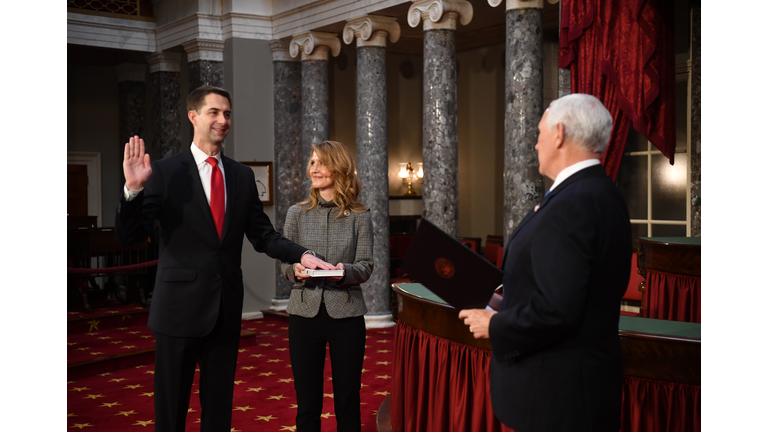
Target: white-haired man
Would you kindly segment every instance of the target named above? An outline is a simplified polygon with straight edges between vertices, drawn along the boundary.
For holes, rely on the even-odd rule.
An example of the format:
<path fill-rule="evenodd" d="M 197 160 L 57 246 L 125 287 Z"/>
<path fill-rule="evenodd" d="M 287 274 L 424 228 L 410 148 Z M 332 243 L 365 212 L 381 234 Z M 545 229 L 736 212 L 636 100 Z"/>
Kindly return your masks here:
<path fill-rule="evenodd" d="M 459 315 L 477 338 L 490 338 L 493 350 L 491 362 L 491 394 L 494 413 L 506 425 L 519 432 L 568 431 L 619 431 L 622 391 L 622 361 L 618 330 L 620 302 L 628 282 L 631 263 L 631 232 L 626 206 L 618 190 L 601 165 L 600 158 L 608 143 L 612 125 L 611 115 L 597 98 L 582 94 L 573 94 L 553 101 L 539 123 L 538 156 L 540 173 L 555 181 L 544 198 L 515 228 L 506 245 L 504 260 L 504 297 L 500 312 L 476 309 L 461 311 Z"/>

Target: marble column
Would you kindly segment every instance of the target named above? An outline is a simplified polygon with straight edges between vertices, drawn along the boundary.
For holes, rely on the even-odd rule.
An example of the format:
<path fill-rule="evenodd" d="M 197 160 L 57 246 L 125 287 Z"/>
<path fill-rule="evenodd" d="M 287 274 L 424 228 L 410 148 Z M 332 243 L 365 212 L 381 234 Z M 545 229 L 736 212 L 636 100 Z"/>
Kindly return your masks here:
<path fill-rule="evenodd" d="M 464 25 L 469 23 L 473 16 L 472 4 L 464 0 L 420 0 L 413 3 L 408 11 L 408 22 L 411 27 L 416 27 L 422 20 L 424 33 L 423 68 L 423 166 L 424 173 L 422 194 L 423 198 L 423 217 L 454 237 L 459 238 L 457 101 L 457 83 L 456 34 L 457 20 Z"/>
<path fill-rule="evenodd" d="M 701 236 L 701 2 L 693 2 L 692 9 L 692 40 L 691 97 L 691 135 L 690 139 L 691 147 L 690 153 L 691 189 L 691 236 L 697 237 Z"/>
<path fill-rule="evenodd" d="M 117 144 L 122 148 L 129 138 L 136 135 L 145 139 L 144 128 L 146 113 L 146 79 L 147 65 L 135 63 L 122 63 L 115 66 L 118 80 L 118 103 L 119 125 L 119 140 Z M 121 166 L 124 152 L 120 151 L 116 163 Z M 120 184 L 124 183 L 123 171 L 118 169 L 120 178 Z"/>
<path fill-rule="evenodd" d="M 558 68 L 558 98 L 571 94 L 571 77 L 570 68 Z M 562 19 L 562 1 L 559 1 L 558 5 L 559 9 L 558 16 L 559 17 L 558 34 L 559 36 L 560 32 Z M 555 61 L 558 62 L 559 58 L 555 59 Z"/>
<path fill-rule="evenodd" d="M 311 31 L 295 35 L 291 41 L 289 48 L 290 55 L 296 59 L 301 52 L 301 81 L 302 91 L 301 95 L 302 117 L 301 153 L 303 162 L 308 161 L 311 155 L 311 143 L 318 143 L 329 139 L 329 85 L 328 80 L 329 52 L 335 57 L 340 53 L 341 45 L 336 35 L 331 33 L 323 33 Z M 309 181 L 304 174 L 302 178 L 305 190 L 309 188 Z"/>
<path fill-rule="evenodd" d="M 159 52 L 147 56 L 150 69 L 152 92 L 153 137 L 151 157 L 153 161 L 178 153 L 181 149 L 181 117 L 183 112 L 180 102 L 180 54 L 169 52 Z"/>
<path fill-rule="evenodd" d="M 187 54 L 189 73 L 189 92 L 201 86 L 206 85 L 214 86 L 223 88 L 224 84 L 223 54 L 224 48 L 224 42 L 219 40 L 201 39 L 195 39 L 182 44 Z"/>
<path fill-rule="evenodd" d="M 506 13 L 505 132 L 504 167 L 504 200 L 503 233 L 505 242 L 516 226 L 523 218 L 543 197 L 543 179 L 538 170 L 538 158 L 535 149 L 538 133 L 538 124 L 543 113 L 543 0 L 506 0 Z M 488 0 L 492 7 L 499 5 L 502 0 Z"/>
<path fill-rule="evenodd" d="M 374 271 L 369 280 L 363 284 L 363 293 L 367 308 L 366 321 L 368 327 L 394 325 L 390 312 L 389 207 L 386 67 L 386 42 L 387 36 L 393 44 L 400 38 L 400 28 L 394 17 L 365 16 L 348 21 L 343 31 L 344 43 L 349 44 L 356 40 L 357 62 L 356 141 L 358 175 L 363 185 L 359 199 L 364 204 L 371 208 L 371 213 L 374 237 Z"/>
<path fill-rule="evenodd" d="M 306 194 L 306 189 L 302 188 L 302 180 L 306 177 L 305 172 L 306 161 L 302 160 L 301 149 L 302 124 L 301 119 L 301 63 L 289 55 L 288 43 L 278 40 L 269 41 L 272 54 L 274 82 L 274 112 L 275 160 L 275 229 L 282 233 L 288 208 L 297 202 L 301 201 Z M 286 309 L 292 285 L 282 274 L 279 261 L 276 261 L 276 290 L 270 309 L 281 311 Z"/>

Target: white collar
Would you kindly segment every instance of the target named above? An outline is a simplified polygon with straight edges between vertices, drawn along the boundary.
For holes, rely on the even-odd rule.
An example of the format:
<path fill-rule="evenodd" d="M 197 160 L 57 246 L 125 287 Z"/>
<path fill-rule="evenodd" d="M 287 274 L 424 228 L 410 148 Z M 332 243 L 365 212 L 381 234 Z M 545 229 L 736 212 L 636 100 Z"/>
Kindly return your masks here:
<path fill-rule="evenodd" d="M 191 145 L 191 150 L 193 157 L 195 161 L 198 166 L 206 161 L 208 157 L 211 157 L 200 149 L 193 143 Z M 221 158 L 221 151 L 216 156 L 212 156 L 217 160 L 217 165 L 221 166 L 222 159 Z"/>
<path fill-rule="evenodd" d="M 600 165 L 600 159 L 588 159 L 583 161 L 576 163 L 564 169 L 557 175 L 555 180 L 549 191 L 553 191 L 556 187 L 569 177 L 579 171 L 594 165 Z"/>

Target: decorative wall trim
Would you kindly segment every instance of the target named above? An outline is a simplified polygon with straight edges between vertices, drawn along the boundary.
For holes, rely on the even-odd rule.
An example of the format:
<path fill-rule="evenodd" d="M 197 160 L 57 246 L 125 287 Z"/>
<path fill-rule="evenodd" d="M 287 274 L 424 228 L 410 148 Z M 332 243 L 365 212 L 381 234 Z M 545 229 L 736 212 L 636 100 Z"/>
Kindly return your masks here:
<path fill-rule="evenodd" d="M 186 42 L 198 39 L 216 41 L 223 41 L 222 22 L 222 18 L 216 15 L 205 14 L 201 13 L 196 13 L 189 16 L 164 25 L 157 28 L 157 50 L 162 51 L 182 45 Z"/>
<path fill-rule="evenodd" d="M 145 52 L 153 52 L 157 51 L 156 40 L 156 24 L 152 22 L 147 22 L 100 16 L 67 12 L 67 43 L 80 45 L 120 49 Z"/>
<path fill-rule="evenodd" d="M 382 16 L 371 15 L 350 19 L 345 26 L 343 32 L 343 39 L 346 44 L 350 44 L 357 38 L 357 46 L 377 46 L 386 47 L 386 40 L 388 35 L 392 43 L 398 42 L 400 35 L 400 27 L 395 18 Z"/>
<path fill-rule="evenodd" d="M 180 66 L 181 54 L 172 52 L 160 52 L 152 54 L 146 56 L 150 69 L 150 73 L 161 72 L 180 72 Z"/>
<path fill-rule="evenodd" d="M 289 50 L 289 43 L 281 40 L 270 40 L 269 44 L 272 54 L 272 58 L 273 62 L 278 61 L 288 61 L 292 62 L 299 61 L 299 58 L 294 58 L 290 55 Z"/>
<path fill-rule="evenodd" d="M 199 60 L 223 62 L 224 40 L 219 40 L 195 39 L 182 44 L 187 54 L 187 61 L 191 62 Z"/>
<path fill-rule="evenodd" d="M 230 12 L 223 15 L 221 20 L 222 36 L 224 40 L 232 38 L 254 39 L 261 40 L 268 40 L 272 39 L 272 29 L 273 25 L 271 17 L 262 15 L 256 15 L 244 13 Z"/>

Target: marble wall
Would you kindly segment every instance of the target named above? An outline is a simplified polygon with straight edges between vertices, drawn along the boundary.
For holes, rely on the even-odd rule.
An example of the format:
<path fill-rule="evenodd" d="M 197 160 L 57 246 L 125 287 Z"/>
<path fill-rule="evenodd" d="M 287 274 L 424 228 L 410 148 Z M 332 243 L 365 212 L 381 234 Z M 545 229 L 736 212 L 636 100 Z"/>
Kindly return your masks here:
<path fill-rule="evenodd" d="M 692 50 L 691 91 L 691 135 L 690 139 L 691 145 L 690 169 L 691 173 L 691 200 L 690 204 L 691 222 L 691 236 L 701 236 L 701 120 L 701 4 L 696 2 L 692 8 Z"/>

